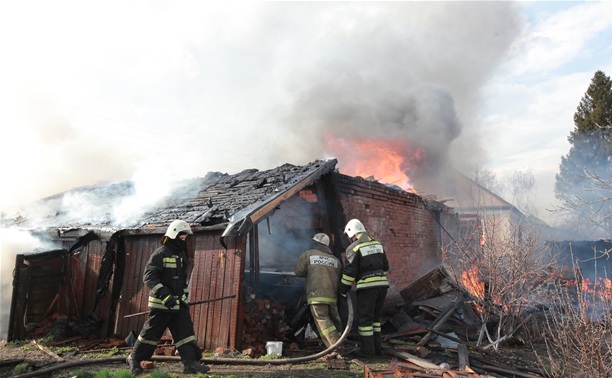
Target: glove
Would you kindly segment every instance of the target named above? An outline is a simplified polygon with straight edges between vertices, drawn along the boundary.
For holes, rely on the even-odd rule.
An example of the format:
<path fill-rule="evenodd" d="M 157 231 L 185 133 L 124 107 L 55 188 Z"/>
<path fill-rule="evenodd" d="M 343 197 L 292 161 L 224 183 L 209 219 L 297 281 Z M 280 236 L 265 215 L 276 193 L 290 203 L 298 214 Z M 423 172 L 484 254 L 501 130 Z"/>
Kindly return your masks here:
<path fill-rule="evenodd" d="M 159 299 L 165 300 L 167 297 L 172 295 L 172 294 L 171 290 L 167 287 L 166 286 L 162 286 L 155 292 L 155 296 Z"/>
<path fill-rule="evenodd" d="M 183 304 L 187 307 L 189 306 L 188 295 L 189 294 L 185 292 L 180 299 L 181 303 L 182 304 Z"/>
<path fill-rule="evenodd" d="M 169 295 L 162 300 L 163 305 L 169 309 L 171 309 L 177 305 L 178 301 L 178 296 Z"/>
<path fill-rule="evenodd" d="M 342 297 L 346 298 L 346 296 L 348 292 L 351 288 L 351 286 L 340 283 L 339 289 L 339 293 Z"/>

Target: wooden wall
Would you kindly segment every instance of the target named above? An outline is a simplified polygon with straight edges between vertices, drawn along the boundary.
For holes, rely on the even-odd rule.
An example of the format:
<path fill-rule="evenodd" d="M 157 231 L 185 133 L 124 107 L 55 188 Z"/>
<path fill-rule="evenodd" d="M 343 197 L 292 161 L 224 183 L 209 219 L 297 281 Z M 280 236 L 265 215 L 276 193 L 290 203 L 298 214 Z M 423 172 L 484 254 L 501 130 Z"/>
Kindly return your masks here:
<path fill-rule="evenodd" d="M 199 232 L 189 237 L 188 242 L 194 253 L 194 266 L 191 274 L 190 289 L 190 302 L 207 300 L 236 294 L 235 298 L 198 305 L 193 305 L 190 309 L 198 343 L 205 350 L 213 349 L 219 346 L 236 347 L 237 327 L 241 320 L 240 304 L 240 285 L 242 280 L 244 240 L 230 240 L 226 251 L 219 242 L 222 230 L 213 232 Z M 125 236 L 125 246 L 126 254 L 122 296 L 117 308 L 116 324 L 114 333 L 121 337 L 126 337 L 132 330 L 137 335 L 147 319 L 147 315 L 125 318 L 127 315 L 147 310 L 149 289 L 142 283 L 142 277 L 146 263 L 153 251 L 160 246 L 161 235 Z"/>

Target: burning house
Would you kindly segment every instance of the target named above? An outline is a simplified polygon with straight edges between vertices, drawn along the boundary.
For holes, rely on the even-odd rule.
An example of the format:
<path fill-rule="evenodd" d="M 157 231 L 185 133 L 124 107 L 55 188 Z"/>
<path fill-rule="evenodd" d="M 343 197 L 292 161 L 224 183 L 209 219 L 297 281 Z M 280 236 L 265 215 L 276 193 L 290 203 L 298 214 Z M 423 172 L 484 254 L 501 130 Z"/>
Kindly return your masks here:
<path fill-rule="evenodd" d="M 111 203 L 128 203 L 135 190 L 131 182 L 124 182 L 75 189 L 40 201 L 32 206 L 37 215 L 25 212 L 5 215 L 4 226 L 26 230 L 33 235 L 53 240 L 59 248 L 41 253 L 22 253 L 16 259 L 8 336 L 9 340 L 27 338 L 50 314 L 59 313 L 78 320 L 74 330 L 106 337 L 112 335 L 125 338 L 133 331 L 138 333 L 147 317 L 137 315 L 147 309 L 148 289 L 143 286 L 142 273 L 148 257 L 158 246 L 168 224 L 175 219 L 186 220 L 195 232 L 188 240 L 194 263 L 190 280 L 191 302 L 208 301 L 191 307 L 197 338 L 202 348 L 209 350 L 218 347 L 243 348 L 271 337 L 282 338 L 290 329 L 290 323 L 301 307 L 304 280 L 293 275 L 293 267 L 300 253 L 309 248 L 311 236 L 318 231 L 330 235 L 333 253 L 340 257 L 349 242 L 343 236 L 343 227 L 350 218 L 358 218 L 385 247 L 391 266 L 387 304 L 391 308 L 404 302 L 400 291 L 442 263 L 442 245 L 449 245 L 449 236 L 459 231 L 459 218 L 452 209 L 439 202 L 426 200 L 414 193 L 381 183 L 339 173 L 336 169 L 337 160 L 331 159 L 298 166 L 287 164 L 265 171 L 250 169 L 233 175 L 214 173 L 179 183 L 168 196 L 152 204 L 134 221 L 119 222 L 111 214 Z M 77 215 L 85 202 L 97 204 L 96 210 L 83 217 Z"/>

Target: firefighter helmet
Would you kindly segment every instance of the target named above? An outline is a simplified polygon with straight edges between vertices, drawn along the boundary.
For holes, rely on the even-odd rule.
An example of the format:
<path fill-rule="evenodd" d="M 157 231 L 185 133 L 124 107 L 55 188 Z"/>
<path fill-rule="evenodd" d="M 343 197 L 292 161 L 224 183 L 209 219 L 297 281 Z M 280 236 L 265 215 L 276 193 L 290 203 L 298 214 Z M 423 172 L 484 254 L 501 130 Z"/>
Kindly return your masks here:
<path fill-rule="evenodd" d="M 326 246 L 329 246 L 330 242 L 330 238 L 324 233 L 318 233 L 313 236 L 313 240 L 317 242 Z"/>
<path fill-rule="evenodd" d="M 366 231 L 362 223 L 357 219 L 351 219 L 346 225 L 344 231 L 345 234 L 350 238 L 351 238 L 356 234 L 361 233 Z"/>
<path fill-rule="evenodd" d="M 175 239 L 178 234 L 180 233 L 193 234 L 193 233 L 190 227 L 185 221 L 179 220 L 174 220 L 169 226 L 165 234 L 165 236 L 171 239 Z"/>

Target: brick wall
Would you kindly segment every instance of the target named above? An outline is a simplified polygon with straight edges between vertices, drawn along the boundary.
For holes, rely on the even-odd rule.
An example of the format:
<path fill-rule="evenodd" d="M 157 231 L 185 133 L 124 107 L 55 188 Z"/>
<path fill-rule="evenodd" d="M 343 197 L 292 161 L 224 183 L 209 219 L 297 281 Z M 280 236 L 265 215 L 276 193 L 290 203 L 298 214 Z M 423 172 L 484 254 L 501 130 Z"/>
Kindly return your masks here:
<path fill-rule="evenodd" d="M 333 178 L 336 193 L 347 221 L 355 217 L 362 222 L 369 234 L 383 244 L 390 264 L 389 280 L 391 285 L 387 299 L 387 305 L 403 303 L 400 291 L 442 263 L 441 245 L 447 241 L 448 235 L 440 228 L 440 222 L 447 227 L 454 227 L 456 216 L 444 206 L 438 203 L 435 210 L 428 210 L 431 206 L 424 203 L 421 197 L 415 194 L 391 188 L 380 183 L 334 173 Z M 435 220 L 436 215 L 440 221 Z"/>

